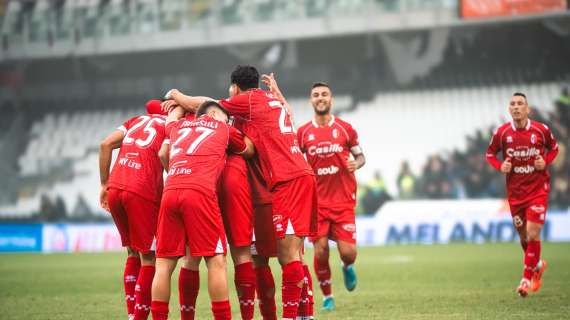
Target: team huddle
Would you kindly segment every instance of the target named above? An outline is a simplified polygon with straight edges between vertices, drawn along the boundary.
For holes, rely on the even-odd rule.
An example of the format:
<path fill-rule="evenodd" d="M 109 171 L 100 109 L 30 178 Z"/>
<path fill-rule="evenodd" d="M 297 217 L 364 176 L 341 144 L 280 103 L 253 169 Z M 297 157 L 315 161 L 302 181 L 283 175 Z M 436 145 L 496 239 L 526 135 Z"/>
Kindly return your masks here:
<path fill-rule="evenodd" d="M 208 271 L 208 290 L 214 319 L 231 319 L 225 257 L 227 243 L 235 268 L 235 283 L 242 319 L 253 319 L 256 296 L 263 319 L 276 319 L 275 285 L 269 264 L 270 257 L 276 257 L 282 267 L 282 319 L 313 319 L 313 295 L 311 275 L 304 258 L 303 240 L 307 237 L 315 244 L 315 271 L 325 298 L 322 310 L 334 310 L 328 254 L 328 239 L 336 240 L 342 260 L 345 286 L 351 292 L 355 287 L 356 232 L 354 212 L 356 197 L 355 170 L 363 166 L 365 161 L 356 133 L 349 124 L 331 115 L 332 93 L 327 83 L 316 83 L 311 90 L 311 101 L 315 110 L 315 119 L 298 130 L 294 126 L 291 109 L 272 75 L 263 75 L 261 79 L 268 90 L 259 89 L 260 75 L 253 66 L 238 66 L 231 75 L 230 98 L 221 100 L 186 95 L 175 89 L 168 91 L 163 102 L 154 99 L 147 103 L 147 114 L 131 118 L 102 142 L 100 154 L 101 206 L 111 213 L 129 255 L 125 266 L 124 283 L 128 317 L 134 319 L 146 319 L 151 312 L 153 319 L 168 319 L 171 277 L 179 258 L 184 257 L 178 278 L 181 319 L 194 319 L 196 299 L 199 291 L 199 266 L 203 257 Z M 118 157 L 110 174 L 112 150 L 120 147 Z M 168 173 L 163 183 L 163 170 Z"/>
<path fill-rule="evenodd" d="M 128 253 L 124 274 L 124 288 L 129 319 L 146 319 L 151 312 L 153 319 L 168 319 L 171 277 L 179 259 L 183 257 L 178 282 L 181 320 L 194 319 L 200 284 L 199 266 L 203 258 L 207 268 L 208 290 L 214 319 L 231 319 L 225 256 L 228 244 L 234 267 L 234 279 L 242 319 L 253 319 L 256 299 L 263 319 L 277 319 L 274 280 L 268 260 L 276 256 L 282 268 L 282 319 L 314 319 L 312 278 L 304 256 L 304 239 L 308 238 L 314 245 L 314 271 L 324 297 L 321 311 L 331 311 L 336 308 L 332 288 L 328 240 L 335 241 L 343 264 L 342 269 L 346 290 L 353 291 L 357 283 L 354 265 L 357 256 L 355 214 L 357 185 L 354 172 L 366 163 L 356 132 L 350 124 L 332 115 L 332 90 L 326 83 L 318 82 L 311 87 L 310 98 L 315 114 L 313 120 L 296 129 L 292 111 L 272 74 L 260 76 L 253 66 L 238 66 L 231 74 L 229 98 L 217 100 L 206 97 L 187 95 L 175 89 L 170 90 L 162 101 L 153 99 L 147 103 L 147 113 L 128 120 L 102 142 L 100 152 L 101 206 L 111 213 Z M 528 119 L 529 110 L 525 95 L 516 92 L 511 99 L 509 110 L 514 120 L 502 126 L 495 132 L 487 151 L 487 160 L 496 169 L 506 174 L 509 203 L 514 225 L 519 234 L 525 255 L 523 277 L 516 291 L 524 298 L 530 290 L 539 291 L 547 264 L 540 257 L 540 233 L 545 220 L 550 179 L 546 168 L 556 157 L 558 148 L 552 133 L 545 125 Z M 119 153 L 111 172 L 112 150 L 118 148 Z M 503 161 L 495 155 L 503 152 Z M 260 88 L 260 81 L 266 86 L 266 90 Z"/>

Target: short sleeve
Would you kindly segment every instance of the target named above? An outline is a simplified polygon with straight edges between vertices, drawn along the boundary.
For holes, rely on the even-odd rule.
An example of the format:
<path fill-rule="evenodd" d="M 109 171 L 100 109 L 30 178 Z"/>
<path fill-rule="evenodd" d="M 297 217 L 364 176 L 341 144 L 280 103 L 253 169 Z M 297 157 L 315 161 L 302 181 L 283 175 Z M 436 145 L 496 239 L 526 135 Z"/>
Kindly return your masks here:
<path fill-rule="evenodd" d="M 487 149 L 486 155 L 487 157 L 495 155 L 501 151 L 500 130 L 496 129 L 493 133 L 492 137 Z"/>
<path fill-rule="evenodd" d="M 557 141 L 554 136 L 551 130 L 548 126 L 544 125 L 545 131 L 544 130 L 545 141 L 545 145 L 546 149 L 551 150 L 556 150 L 558 147 Z"/>
<path fill-rule="evenodd" d="M 359 146 L 358 135 L 355 129 L 351 126 L 349 126 L 347 132 L 348 130 L 349 139 L 348 144 L 350 148 L 352 148 L 358 146 Z"/>
<path fill-rule="evenodd" d="M 117 127 L 117 130 L 122 131 L 124 135 L 125 134 L 126 134 L 135 121 L 137 118 L 138 120 L 138 116 L 136 117 L 134 117 L 124 122 L 121 126 Z"/>
<path fill-rule="evenodd" d="M 300 130 L 297 131 L 297 140 L 300 148 L 304 153 L 305 151 L 304 140 L 303 136 L 306 130 L 305 131 L 305 127 L 301 127 Z"/>
<path fill-rule="evenodd" d="M 244 136 L 242 132 L 238 130 L 233 127 L 230 126 L 228 127 L 229 131 L 228 149 L 231 153 L 240 154 L 246 151 L 247 146 L 244 141 Z"/>
<path fill-rule="evenodd" d="M 247 118 L 250 114 L 250 99 L 249 94 L 243 93 L 245 94 L 241 94 L 225 99 L 218 101 L 224 108 L 228 110 L 229 113 L 233 115 Z"/>

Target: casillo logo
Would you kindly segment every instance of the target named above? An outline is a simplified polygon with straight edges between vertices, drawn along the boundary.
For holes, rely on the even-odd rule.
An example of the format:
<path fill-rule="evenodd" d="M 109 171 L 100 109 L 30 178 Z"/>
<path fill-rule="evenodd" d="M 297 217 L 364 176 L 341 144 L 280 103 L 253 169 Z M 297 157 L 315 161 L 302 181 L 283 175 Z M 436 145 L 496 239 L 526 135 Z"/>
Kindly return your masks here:
<path fill-rule="evenodd" d="M 324 175 L 329 175 L 336 174 L 339 170 L 339 168 L 333 165 L 331 165 L 331 166 L 317 169 L 317 175 L 321 176 Z"/>
<path fill-rule="evenodd" d="M 317 155 L 318 156 L 330 156 L 334 153 L 339 153 L 344 151 L 344 149 L 340 144 L 336 143 L 337 144 L 333 144 L 330 142 L 322 142 L 317 146 L 312 146 L 308 148 L 308 151 L 309 155 L 313 156 Z"/>
<path fill-rule="evenodd" d="M 512 149 L 514 148 L 509 148 L 506 150 L 506 154 L 510 157 L 521 158 L 526 158 L 535 156 L 540 155 L 540 150 L 534 147 L 530 148 L 526 147 L 523 148 L 525 149 L 517 150 Z"/>

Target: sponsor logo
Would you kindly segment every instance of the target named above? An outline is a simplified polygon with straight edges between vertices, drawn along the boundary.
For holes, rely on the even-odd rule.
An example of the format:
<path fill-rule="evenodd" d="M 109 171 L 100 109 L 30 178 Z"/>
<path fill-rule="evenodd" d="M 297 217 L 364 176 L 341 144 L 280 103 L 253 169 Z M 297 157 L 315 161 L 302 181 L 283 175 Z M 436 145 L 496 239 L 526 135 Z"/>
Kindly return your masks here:
<path fill-rule="evenodd" d="M 545 207 L 542 205 L 534 205 L 530 207 L 531 210 L 537 213 L 540 213 L 545 211 Z"/>
<path fill-rule="evenodd" d="M 540 155 L 540 150 L 534 147 L 529 148 L 527 147 L 520 147 L 520 149 L 516 150 L 512 148 L 508 148 L 506 151 L 507 155 L 512 158 L 513 157 L 521 159 L 527 159 L 535 156 Z"/>
<path fill-rule="evenodd" d="M 515 172 L 513 173 L 524 174 L 529 174 L 534 172 L 535 170 L 536 169 L 532 166 L 528 165 L 526 166 L 515 166 L 513 170 Z"/>
<path fill-rule="evenodd" d="M 124 166 L 138 170 L 142 168 L 142 164 L 126 157 L 119 158 L 119 160 L 118 161 L 120 165 Z"/>
<path fill-rule="evenodd" d="M 131 158 L 138 157 L 139 155 L 139 153 L 137 152 L 129 152 L 125 154 L 126 159 L 127 158 Z"/>
<path fill-rule="evenodd" d="M 331 166 L 317 169 L 317 175 L 321 176 L 324 175 L 331 175 L 335 174 L 339 172 L 339 168 L 333 165 L 331 165 Z"/>
<path fill-rule="evenodd" d="M 512 143 L 513 141 L 513 140 L 512 136 L 507 136 L 506 141 L 508 143 Z"/>
<path fill-rule="evenodd" d="M 329 141 L 325 142 L 320 142 L 317 146 L 313 146 L 309 147 L 307 151 L 309 155 L 314 156 L 325 157 L 329 157 L 334 155 L 334 153 L 340 153 L 344 151 L 344 149 L 339 143 L 333 144 Z"/>
<path fill-rule="evenodd" d="M 291 149 L 291 153 L 301 153 L 301 152 L 300 148 L 296 145 L 292 146 L 291 145 L 290 151 Z"/>
<path fill-rule="evenodd" d="M 308 139 L 308 141 L 312 141 L 315 140 L 315 135 L 313 134 L 309 134 Z"/>
<path fill-rule="evenodd" d="M 338 131 L 337 129 L 333 129 L 332 132 L 332 137 L 336 139 L 337 137 L 338 139 L 339 133 L 338 135 Z"/>
<path fill-rule="evenodd" d="M 356 225 L 354 224 L 343 224 L 342 227 L 345 231 L 354 233 L 355 231 L 356 233 Z"/>
<path fill-rule="evenodd" d="M 275 227 L 275 231 L 278 232 L 283 232 L 282 216 L 280 215 L 274 215 L 273 218 L 273 223 Z"/>
<path fill-rule="evenodd" d="M 536 136 L 535 134 L 531 134 L 531 136 L 530 140 L 532 144 L 535 144 L 536 142 Z"/>
<path fill-rule="evenodd" d="M 174 168 L 170 168 L 168 172 L 169 177 L 170 176 L 177 175 L 188 175 L 192 173 L 192 170 L 189 168 L 178 167 Z"/>

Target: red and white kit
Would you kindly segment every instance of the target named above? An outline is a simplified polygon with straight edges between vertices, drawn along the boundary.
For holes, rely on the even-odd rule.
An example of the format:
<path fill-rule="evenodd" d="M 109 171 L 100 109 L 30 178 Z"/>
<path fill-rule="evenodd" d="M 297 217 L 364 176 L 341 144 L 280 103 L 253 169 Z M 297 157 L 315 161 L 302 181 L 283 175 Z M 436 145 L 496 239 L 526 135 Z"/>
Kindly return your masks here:
<path fill-rule="evenodd" d="M 529 119 L 525 127 L 518 129 L 511 122 L 503 124 L 494 133 L 486 153 L 487 161 L 499 171 L 502 163 L 497 157 L 497 153 L 501 152 L 503 159 L 511 158 L 512 168 L 506 177 L 508 199 L 515 226 L 520 228 L 526 220 L 543 224 L 545 221 L 548 196 L 550 189 L 550 177 L 547 170 L 537 170 L 534 166 L 534 162 L 538 156 L 543 157 L 547 165 L 553 161 L 558 152 L 558 145 L 550 130 L 546 125 Z"/>
<path fill-rule="evenodd" d="M 130 119 L 118 128 L 124 135 L 118 156 L 110 175 L 108 183 L 108 200 L 111 213 L 121 236 L 123 246 L 129 246 L 138 251 L 148 253 L 151 249 L 156 231 L 160 200 L 163 187 L 163 168 L 157 154 L 165 137 L 165 117 L 160 115 L 141 115 Z"/>
<path fill-rule="evenodd" d="M 227 149 L 233 153 L 242 153 L 246 148 L 241 132 L 223 122 L 218 121 L 206 115 L 194 120 L 181 119 L 167 124 L 166 131 L 169 135 L 170 151 L 169 169 L 160 210 L 157 237 L 157 257 L 172 257 L 185 255 L 185 244 L 189 247 L 192 256 L 212 256 L 226 251 L 224 230 L 216 192 L 216 184 L 224 167 Z"/>
<path fill-rule="evenodd" d="M 277 239 L 273 225 L 272 196 L 262 175 L 257 155 L 247 161 L 248 172 L 248 176 L 251 188 L 251 197 L 253 206 L 255 242 L 254 247 L 253 254 L 258 254 L 265 257 L 277 257 Z"/>
<path fill-rule="evenodd" d="M 318 235 L 310 240 L 315 240 L 320 237 L 327 237 L 334 240 L 339 240 L 356 243 L 356 232 L 354 208 L 356 204 L 356 192 L 357 186 L 354 174 L 346 169 L 346 162 L 349 158 L 352 150 L 359 150 L 358 135 L 351 125 L 337 117 L 333 116 L 327 125 L 321 127 L 313 120 L 302 126 L 298 131 L 298 139 L 300 146 L 317 177 L 318 195 Z"/>
<path fill-rule="evenodd" d="M 278 237 L 282 238 L 287 234 L 295 234 L 301 237 L 314 235 L 316 231 L 316 183 L 311 169 L 308 165 L 299 147 L 291 118 L 286 108 L 272 93 L 259 89 L 253 89 L 219 102 L 231 113 L 245 120 L 244 132 L 253 142 L 259 156 L 259 160 L 264 179 L 273 195 L 273 217 L 275 229 Z"/>

